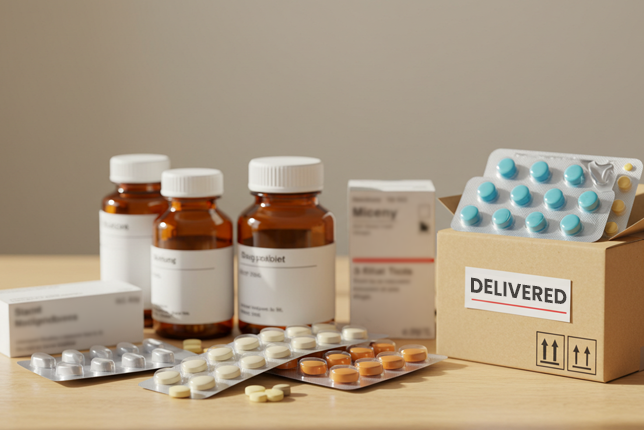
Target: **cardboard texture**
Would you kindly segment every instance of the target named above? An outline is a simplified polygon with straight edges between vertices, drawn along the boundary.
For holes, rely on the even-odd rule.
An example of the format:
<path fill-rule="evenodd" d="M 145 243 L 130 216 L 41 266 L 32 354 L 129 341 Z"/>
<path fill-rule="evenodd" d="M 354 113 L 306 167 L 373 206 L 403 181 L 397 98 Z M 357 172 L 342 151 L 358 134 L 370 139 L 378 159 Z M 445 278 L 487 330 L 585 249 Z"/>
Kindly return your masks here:
<path fill-rule="evenodd" d="M 640 370 L 641 354 L 644 348 L 644 233 L 644 185 L 639 185 L 634 209 L 627 229 L 609 240 L 587 243 L 512 237 L 507 236 L 460 232 L 449 229 L 439 231 L 436 274 L 437 298 L 437 353 L 457 358 L 594 381 L 606 382 Z M 571 323 L 491 311 L 465 308 L 466 267 L 479 268 L 571 280 Z M 458 204 L 458 195 L 439 200 L 453 212 Z"/>

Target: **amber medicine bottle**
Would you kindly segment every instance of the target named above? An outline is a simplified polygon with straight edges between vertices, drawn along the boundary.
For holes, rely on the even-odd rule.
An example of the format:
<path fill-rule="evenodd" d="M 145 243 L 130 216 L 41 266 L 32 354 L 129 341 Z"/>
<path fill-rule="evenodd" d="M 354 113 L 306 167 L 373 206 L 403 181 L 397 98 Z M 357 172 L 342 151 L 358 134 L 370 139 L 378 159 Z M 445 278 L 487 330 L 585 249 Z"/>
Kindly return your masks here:
<path fill-rule="evenodd" d="M 159 335 L 178 339 L 193 338 L 210 338 L 228 335 L 232 331 L 234 307 L 233 252 L 233 223 L 218 207 L 217 199 L 223 195 L 223 175 L 219 170 L 200 168 L 166 170 L 162 176 L 161 194 L 169 199 L 170 208 L 154 222 L 153 244 L 151 249 L 152 279 L 152 301 L 154 328 Z"/>
<path fill-rule="evenodd" d="M 256 333 L 268 326 L 284 327 L 288 325 L 303 324 L 333 320 L 335 315 L 335 263 L 334 216 L 318 203 L 318 197 L 323 187 L 323 165 L 319 159 L 306 157 L 266 157 L 253 159 L 249 164 L 249 188 L 255 199 L 254 203 L 241 214 L 238 220 L 238 276 L 239 328 L 244 333 Z"/>
<path fill-rule="evenodd" d="M 149 248 L 152 243 L 152 228 L 154 220 L 168 208 L 168 203 L 160 193 L 162 172 L 170 168 L 170 162 L 168 156 L 157 154 L 127 154 L 115 156 L 110 159 L 110 181 L 117 185 L 116 191 L 106 196 L 102 202 L 102 208 L 99 212 L 100 250 L 100 264 L 101 280 L 116 280 L 128 282 L 142 289 L 145 327 L 152 327 L 151 310 L 150 264 Z"/>

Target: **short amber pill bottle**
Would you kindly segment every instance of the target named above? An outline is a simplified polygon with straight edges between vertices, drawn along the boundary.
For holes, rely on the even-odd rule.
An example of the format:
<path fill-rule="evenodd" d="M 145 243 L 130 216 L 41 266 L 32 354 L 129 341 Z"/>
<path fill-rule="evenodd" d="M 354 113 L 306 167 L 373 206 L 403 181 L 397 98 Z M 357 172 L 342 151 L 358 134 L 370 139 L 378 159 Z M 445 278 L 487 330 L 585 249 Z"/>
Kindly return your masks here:
<path fill-rule="evenodd" d="M 216 201 L 223 193 L 223 175 L 219 170 L 198 168 L 168 170 L 163 173 L 161 193 L 170 200 L 170 208 L 155 221 L 154 238 L 151 255 L 152 265 L 152 297 L 154 328 L 157 334 L 167 337 L 182 339 L 191 338 L 205 339 L 229 335 L 232 329 L 234 308 L 233 251 L 233 223 L 219 208 Z"/>
<path fill-rule="evenodd" d="M 238 220 L 238 308 L 239 328 L 244 333 L 255 333 L 268 326 L 284 327 L 288 325 L 308 324 L 333 320 L 335 316 L 335 261 L 334 216 L 318 203 L 318 197 L 323 187 L 323 165 L 319 159 L 307 157 L 266 157 L 253 159 L 249 164 L 249 188 L 255 199 L 254 203 L 241 214 Z"/>
<path fill-rule="evenodd" d="M 150 264 L 150 246 L 152 242 L 154 220 L 168 209 L 168 202 L 160 193 L 162 172 L 170 168 L 170 160 L 166 155 L 156 154 L 127 154 L 110 157 L 110 181 L 116 184 L 116 190 L 104 197 L 99 215 L 100 247 L 100 272 L 101 280 L 117 280 L 127 282 L 141 288 L 144 313 L 144 323 L 146 327 L 152 327 L 151 308 Z"/>

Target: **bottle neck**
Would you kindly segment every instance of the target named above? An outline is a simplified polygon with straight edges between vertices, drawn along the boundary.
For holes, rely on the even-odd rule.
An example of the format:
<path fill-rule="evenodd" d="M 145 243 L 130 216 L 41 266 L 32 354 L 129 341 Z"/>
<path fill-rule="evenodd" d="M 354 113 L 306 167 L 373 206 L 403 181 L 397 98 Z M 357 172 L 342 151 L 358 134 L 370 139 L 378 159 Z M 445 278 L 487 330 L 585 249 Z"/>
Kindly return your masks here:
<path fill-rule="evenodd" d="M 276 206 L 283 206 L 302 207 L 311 206 L 313 207 L 318 205 L 318 196 L 321 192 L 316 192 L 289 194 L 262 193 L 258 192 L 251 192 L 255 197 L 255 203 L 263 207 Z"/>
<path fill-rule="evenodd" d="M 217 208 L 216 201 L 219 197 L 209 197 L 205 198 L 170 198 L 170 211 L 174 212 L 181 211 L 207 211 L 212 210 Z"/>
<path fill-rule="evenodd" d="M 139 194 L 154 193 L 159 194 L 161 189 L 161 183 L 160 182 L 156 183 L 130 184 L 125 183 L 121 183 L 117 184 L 117 192 L 121 194 Z"/>

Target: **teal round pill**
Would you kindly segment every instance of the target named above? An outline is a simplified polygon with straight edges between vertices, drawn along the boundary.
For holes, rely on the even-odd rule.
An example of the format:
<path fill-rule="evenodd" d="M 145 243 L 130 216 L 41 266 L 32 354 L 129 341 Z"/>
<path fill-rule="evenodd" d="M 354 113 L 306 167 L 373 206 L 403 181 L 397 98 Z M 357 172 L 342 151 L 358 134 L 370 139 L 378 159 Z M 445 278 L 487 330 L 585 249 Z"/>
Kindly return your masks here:
<path fill-rule="evenodd" d="M 537 161 L 531 166 L 530 170 L 530 174 L 533 179 L 537 182 L 546 182 L 550 177 L 550 172 L 549 167 L 547 163 L 543 161 Z"/>
<path fill-rule="evenodd" d="M 477 192 L 479 197 L 481 201 L 486 202 L 491 202 L 497 199 L 498 194 L 497 190 L 495 186 L 492 182 L 485 182 L 479 186 Z"/>
<path fill-rule="evenodd" d="M 596 211 L 599 207 L 600 201 L 597 194 L 593 191 L 589 190 L 581 194 L 578 200 L 578 204 L 581 209 L 587 212 L 592 212 Z"/>
<path fill-rule="evenodd" d="M 519 206 L 527 206 L 531 202 L 532 198 L 531 193 L 527 186 L 523 185 L 519 185 L 512 189 L 510 196 L 513 203 Z"/>
<path fill-rule="evenodd" d="M 502 208 L 495 211 L 492 217 L 493 222 L 496 228 L 503 229 L 507 229 L 511 227 L 513 223 L 513 218 L 511 213 L 507 208 Z"/>
<path fill-rule="evenodd" d="M 585 179 L 583 168 L 579 165 L 570 165 L 564 172 L 564 178 L 567 183 L 572 186 L 578 186 L 584 183 Z"/>
<path fill-rule="evenodd" d="M 511 158 L 505 158 L 500 161 L 497 165 L 497 171 L 501 177 L 507 179 L 511 179 L 516 176 L 517 170 L 515 163 Z"/>
<path fill-rule="evenodd" d="M 576 215 L 570 214 L 567 215 L 561 220 L 560 225 L 561 230 L 567 235 L 570 236 L 578 234 L 582 228 L 582 224 L 580 218 Z"/>
<path fill-rule="evenodd" d="M 531 232 L 535 232 L 535 233 L 544 231 L 548 225 L 547 221 L 543 213 L 539 212 L 532 212 L 527 216 L 525 220 L 526 228 Z"/>
<path fill-rule="evenodd" d="M 562 191 L 558 188 L 554 188 L 547 191 L 544 196 L 544 202 L 547 207 L 552 210 L 556 210 L 562 208 L 565 204 L 566 201 Z"/>
<path fill-rule="evenodd" d="M 468 205 L 461 210 L 460 217 L 462 223 L 467 226 L 475 225 L 480 221 L 480 217 L 478 209 L 474 206 Z"/>

